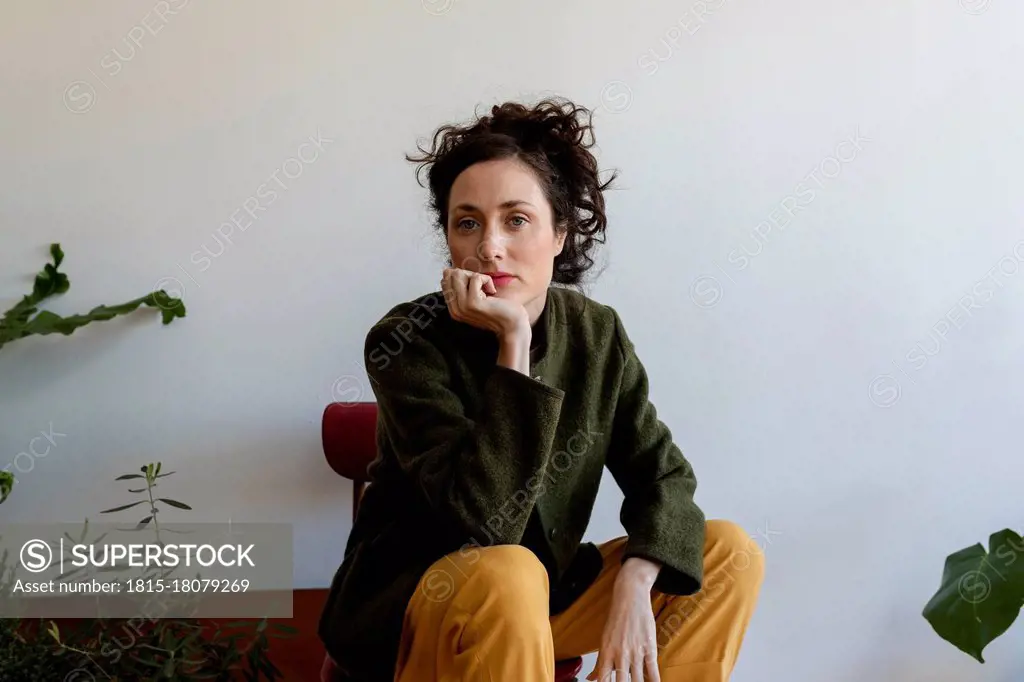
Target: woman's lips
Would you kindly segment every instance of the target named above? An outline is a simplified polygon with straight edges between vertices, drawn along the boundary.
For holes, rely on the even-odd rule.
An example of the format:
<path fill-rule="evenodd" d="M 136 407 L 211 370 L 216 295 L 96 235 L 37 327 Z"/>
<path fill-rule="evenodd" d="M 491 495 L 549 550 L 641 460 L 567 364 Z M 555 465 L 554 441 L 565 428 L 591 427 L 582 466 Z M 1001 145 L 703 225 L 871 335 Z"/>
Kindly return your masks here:
<path fill-rule="evenodd" d="M 508 274 L 493 274 L 488 276 L 490 276 L 493 282 L 496 287 L 502 287 L 506 286 L 515 280 L 515 276 Z"/>

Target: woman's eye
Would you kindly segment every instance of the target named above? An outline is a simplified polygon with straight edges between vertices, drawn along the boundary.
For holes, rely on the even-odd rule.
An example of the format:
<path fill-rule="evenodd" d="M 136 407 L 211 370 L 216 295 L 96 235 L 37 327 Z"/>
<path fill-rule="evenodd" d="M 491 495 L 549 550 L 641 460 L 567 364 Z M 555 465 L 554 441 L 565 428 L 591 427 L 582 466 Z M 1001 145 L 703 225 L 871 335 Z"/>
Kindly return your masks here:
<path fill-rule="evenodd" d="M 515 227 L 522 227 L 526 225 L 527 221 L 525 217 L 521 216 L 516 216 L 511 219 Z"/>
<path fill-rule="evenodd" d="M 471 219 L 464 219 L 459 221 L 457 225 L 460 229 L 472 229 L 475 223 L 475 221 Z"/>

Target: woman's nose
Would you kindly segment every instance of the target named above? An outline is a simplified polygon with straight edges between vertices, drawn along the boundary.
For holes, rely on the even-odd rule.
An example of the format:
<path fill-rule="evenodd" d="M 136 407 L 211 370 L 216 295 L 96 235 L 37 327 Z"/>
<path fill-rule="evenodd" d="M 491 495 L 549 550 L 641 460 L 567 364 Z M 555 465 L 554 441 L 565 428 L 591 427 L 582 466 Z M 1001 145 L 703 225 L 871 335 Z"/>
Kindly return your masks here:
<path fill-rule="evenodd" d="M 496 231 L 492 231 L 486 234 L 478 246 L 478 253 L 481 260 L 489 261 L 504 257 L 505 246 L 506 238 Z"/>

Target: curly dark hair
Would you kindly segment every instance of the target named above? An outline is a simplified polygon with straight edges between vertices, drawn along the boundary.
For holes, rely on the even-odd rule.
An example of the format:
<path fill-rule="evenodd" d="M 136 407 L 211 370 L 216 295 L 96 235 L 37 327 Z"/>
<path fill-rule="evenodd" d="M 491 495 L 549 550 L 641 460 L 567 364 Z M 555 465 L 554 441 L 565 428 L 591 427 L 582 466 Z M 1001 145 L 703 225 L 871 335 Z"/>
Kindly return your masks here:
<path fill-rule="evenodd" d="M 548 97 L 531 107 L 513 101 L 492 106 L 490 113 L 466 125 L 443 124 L 433 135 L 430 150 L 417 146 L 420 155 L 406 155 L 406 160 L 417 164 L 416 180 L 422 186 L 421 172 L 427 168 L 430 196 L 430 206 L 442 235 L 446 232 L 450 190 L 457 177 L 469 166 L 484 161 L 513 158 L 524 163 L 534 171 L 553 210 L 553 222 L 557 233 L 567 232 L 562 252 L 554 259 L 552 279 L 558 284 L 578 285 L 594 263 L 590 254 L 597 244 L 604 244 L 607 221 L 603 191 L 611 186 L 617 175 L 614 171 L 606 181 L 600 181 L 597 161 L 589 150 L 595 143 L 591 111 L 562 98 Z"/>

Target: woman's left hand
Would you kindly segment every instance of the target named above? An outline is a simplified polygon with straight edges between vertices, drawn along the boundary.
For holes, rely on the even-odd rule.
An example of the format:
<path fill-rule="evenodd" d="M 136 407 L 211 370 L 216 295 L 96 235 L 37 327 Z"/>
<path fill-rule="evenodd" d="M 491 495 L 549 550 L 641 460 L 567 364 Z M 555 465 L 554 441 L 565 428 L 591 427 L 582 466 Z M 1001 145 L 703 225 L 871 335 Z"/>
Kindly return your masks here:
<path fill-rule="evenodd" d="M 614 584 L 611 607 L 603 631 L 596 668 L 586 678 L 602 682 L 625 682 L 628 678 L 632 682 L 660 682 L 657 660 L 658 652 L 655 620 L 651 602 L 651 590 L 660 565 L 639 557 L 630 557 L 622 566 Z"/>

